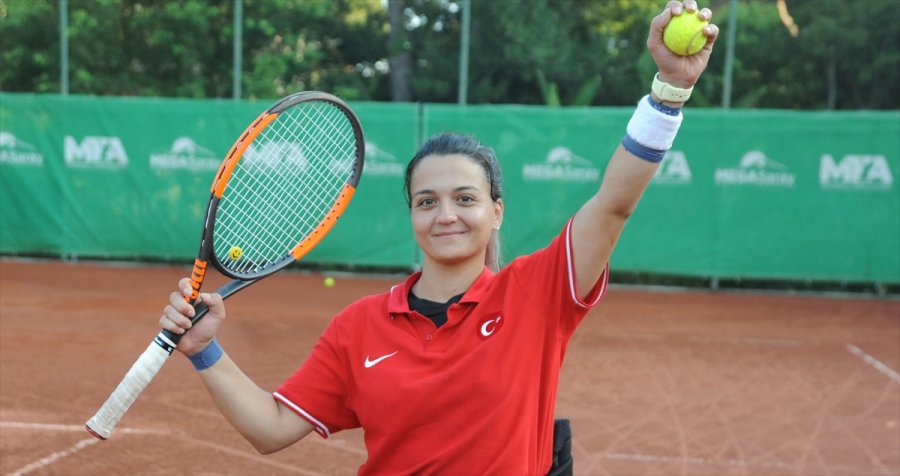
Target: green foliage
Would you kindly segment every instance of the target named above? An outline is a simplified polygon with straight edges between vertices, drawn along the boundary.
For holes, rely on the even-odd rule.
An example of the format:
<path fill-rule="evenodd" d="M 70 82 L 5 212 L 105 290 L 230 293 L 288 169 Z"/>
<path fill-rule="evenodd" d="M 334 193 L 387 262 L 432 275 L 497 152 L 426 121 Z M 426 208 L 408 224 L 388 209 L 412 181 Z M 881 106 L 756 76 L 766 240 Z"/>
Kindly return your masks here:
<path fill-rule="evenodd" d="M 387 55 L 384 27 L 388 19 L 378 0 L 343 0 L 302 2 L 282 0 L 245 0 L 244 52 L 245 56 L 243 83 L 246 97 L 282 96 L 293 91 L 314 89 L 334 92 L 348 99 L 367 99 L 383 93 L 385 89 L 375 64 Z"/>
<path fill-rule="evenodd" d="M 536 72 L 536 78 L 540 87 L 543 98 L 546 105 L 555 107 L 561 105 L 557 84 L 554 82 L 548 82 L 544 73 L 539 68 Z"/>
<path fill-rule="evenodd" d="M 0 91 L 59 92 L 59 56 L 60 47 L 58 39 L 58 11 L 55 3 L 16 1 L 13 5 L 7 0 L 0 0 Z M 43 45 L 37 49 L 36 45 Z"/>
<path fill-rule="evenodd" d="M 826 108 L 849 109 L 899 108 L 900 102 L 900 13 L 895 2 L 878 0 L 864 0 L 850 4 L 836 0 L 790 0 L 786 2 L 789 13 L 800 32 L 794 38 L 780 19 L 775 0 L 739 1 L 735 47 L 735 62 L 732 103 L 736 107 L 822 109 Z M 727 3 L 716 12 L 716 22 L 722 30 L 714 55 L 704 79 L 721 76 L 724 67 L 728 12 Z M 829 90 L 834 95 L 833 104 L 829 104 Z"/>
<path fill-rule="evenodd" d="M 389 21 L 383 0 L 243 0 L 242 97 L 270 98 L 305 89 L 328 90 L 353 100 L 390 100 L 388 56 L 399 48 L 409 53 L 412 59 L 409 83 L 414 101 L 453 102 L 457 99 L 462 0 L 403 0 L 405 40 L 388 46 Z M 650 19 L 662 9 L 666 0 L 472 0 L 468 102 L 568 105 L 629 105 L 647 91 L 656 68 L 645 47 Z M 792 36 L 781 20 L 775 0 L 738 0 L 732 102 L 733 107 L 804 109 L 900 109 L 900 9 L 890 0 L 860 0 L 850 4 L 837 0 L 785 0 L 800 35 Z M 68 0 L 70 92 L 77 94 L 231 97 L 234 0 Z M 0 90 L 55 93 L 60 87 L 59 0 L 0 0 Z M 707 71 L 696 86 L 691 105 L 705 107 L 722 104 L 729 0 L 708 0 L 721 34 Z"/>
<path fill-rule="evenodd" d="M 70 0 L 68 12 L 70 63 L 70 92 L 81 94 L 170 96 L 181 97 L 227 97 L 232 94 L 233 2 L 200 0 L 159 1 L 123 0 Z M 378 0 L 346 0 L 301 2 L 292 0 L 244 0 L 242 87 L 244 97 L 277 97 L 298 89 L 324 89 L 337 92 L 350 99 L 368 98 L 378 94 L 379 76 L 363 72 L 367 60 L 371 65 L 386 54 L 383 43 L 385 16 Z M 60 89 L 58 1 L 0 0 L 0 33 L 3 45 L 0 57 L 5 66 L 0 73 L 0 88 L 6 91 L 56 92 Z"/>

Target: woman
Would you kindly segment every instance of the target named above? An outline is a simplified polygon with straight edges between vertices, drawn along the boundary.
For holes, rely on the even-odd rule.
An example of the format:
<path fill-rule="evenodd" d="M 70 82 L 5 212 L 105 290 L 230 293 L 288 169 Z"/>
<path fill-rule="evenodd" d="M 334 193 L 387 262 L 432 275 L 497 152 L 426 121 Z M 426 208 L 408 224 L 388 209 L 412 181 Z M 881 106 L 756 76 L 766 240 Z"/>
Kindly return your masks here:
<path fill-rule="evenodd" d="M 694 0 L 672 1 L 652 22 L 647 44 L 659 70 L 651 95 L 641 99 L 620 146 L 614 152 L 598 192 L 583 205 L 547 247 L 497 270 L 497 233 L 503 220 L 502 178 L 493 152 L 469 136 L 443 135 L 430 139 L 409 163 L 405 182 L 414 235 L 425 256 L 421 271 L 384 293 L 355 301 L 332 320 L 303 365 L 272 394 L 254 385 L 213 339 L 226 313 L 219 295 L 201 294 L 211 313 L 187 333 L 193 309 L 182 298 L 190 293 L 189 279 L 183 279 L 160 320 L 162 328 L 185 334 L 177 349 L 190 357 L 223 416 L 262 453 L 276 452 L 315 431 L 324 437 L 342 429 L 363 427 L 368 455 L 361 474 L 545 474 L 552 466 L 554 408 L 560 368 L 569 339 L 588 310 L 602 298 L 607 280 L 608 260 L 628 218 L 675 137 L 681 118 L 680 108 L 706 65 L 719 29 L 710 24 L 704 31 L 708 42 L 699 54 L 687 57 L 673 55 L 662 43 L 662 31 L 671 16 L 698 9 Z M 708 20 L 712 14 L 705 8 L 700 15 Z"/>

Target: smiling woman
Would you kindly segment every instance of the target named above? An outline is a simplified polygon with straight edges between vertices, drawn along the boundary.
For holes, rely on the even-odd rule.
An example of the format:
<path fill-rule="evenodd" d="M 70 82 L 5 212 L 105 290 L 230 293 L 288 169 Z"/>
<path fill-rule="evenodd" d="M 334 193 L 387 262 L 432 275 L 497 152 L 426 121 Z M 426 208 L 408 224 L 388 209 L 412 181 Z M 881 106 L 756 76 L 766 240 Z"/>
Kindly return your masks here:
<path fill-rule="evenodd" d="M 354 301 L 331 321 L 305 362 L 272 395 L 256 386 L 220 348 L 178 347 L 186 355 L 205 362 L 199 374 L 222 413 L 261 453 L 276 452 L 315 431 L 324 438 L 343 429 L 363 428 L 368 457 L 359 474 L 572 474 L 570 431 L 553 421 L 561 368 L 570 340 L 590 309 L 603 298 L 608 280 L 608 260 L 625 225 L 678 131 L 685 95 L 649 94 L 640 99 L 620 145 L 615 149 L 597 193 L 578 209 L 561 211 L 570 217 L 557 236 L 544 248 L 499 267 L 499 229 L 503 220 L 502 175 L 494 152 L 473 137 L 446 133 L 429 139 L 409 162 L 404 183 L 414 235 L 424 255 L 422 269 L 387 291 Z M 673 16 L 698 11 L 695 1 L 673 1 L 652 21 L 647 45 L 659 70 L 655 83 L 668 85 L 667 90 L 689 91 L 706 67 L 718 30 L 713 24 L 702 30 L 708 41 L 699 53 L 686 57 L 674 55 L 662 44 L 663 29 Z M 202 295 L 211 315 L 191 328 L 183 296 L 191 290 L 184 279 L 161 320 L 161 326 L 174 332 L 192 332 L 209 342 L 226 315 L 220 296 Z M 709 21 L 712 12 L 702 9 L 699 17 Z"/>
<path fill-rule="evenodd" d="M 436 277 L 432 279 L 419 279 L 412 291 L 419 297 L 442 303 L 471 286 L 471 276 L 477 276 L 485 265 L 497 272 L 499 244 L 498 231 L 502 222 L 503 204 L 500 194 L 499 173 L 491 173 L 496 161 L 488 148 L 488 154 L 476 158 L 468 154 L 475 148 L 458 147 L 478 142 L 468 137 L 448 134 L 434 137 L 422 149 L 428 152 L 418 154 L 408 167 L 407 186 L 413 228 L 417 242 L 424 254 L 423 275 Z"/>
<path fill-rule="evenodd" d="M 464 193 L 459 193 L 459 197 L 453 197 L 453 201 L 458 201 L 460 206 L 469 208 L 477 206 L 481 209 L 488 205 L 494 208 L 495 220 L 485 249 L 484 264 L 494 272 L 499 271 L 500 244 L 498 231 L 502 220 L 502 172 L 493 150 L 482 144 L 474 137 L 455 134 L 443 134 L 434 137 L 427 141 L 410 161 L 406 169 L 404 187 L 408 204 L 413 212 L 414 228 L 419 245 L 424 246 L 416 224 L 416 209 L 433 208 L 434 197 L 426 197 L 421 194 L 434 193 L 426 184 L 422 190 L 412 188 L 413 173 L 417 171 L 421 162 L 426 158 L 451 156 L 457 159 L 464 159 L 468 164 L 456 161 L 445 161 L 443 171 L 440 164 L 435 164 L 418 173 L 423 176 L 436 175 L 432 180 L 440 178 L 451 179 L 443 174 L 446 173 L 455 177 L 457 168 L 468 177 L 459 176 L 457 187 L 466 189 Z M 432 199 L 424 203 L 419 201 L 424 198 Z"/>

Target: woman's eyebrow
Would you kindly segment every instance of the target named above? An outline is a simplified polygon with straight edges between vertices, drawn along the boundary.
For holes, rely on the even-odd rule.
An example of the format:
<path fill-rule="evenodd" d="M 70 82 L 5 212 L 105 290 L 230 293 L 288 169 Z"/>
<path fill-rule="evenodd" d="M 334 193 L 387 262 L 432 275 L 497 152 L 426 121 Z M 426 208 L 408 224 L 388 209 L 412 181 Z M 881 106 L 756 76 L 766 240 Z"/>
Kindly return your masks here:
<path fill-rule="evenodd" d="M 473 190 L 477 191 L 478 187 L 471 185 L 465 185 L 456 188 L 452 191 L 456 192 Z M 436 191 L 429 189 L 424 189 L 413 192 L 413 196 L 416 196 L 426 194 L 434 194 Z"/>

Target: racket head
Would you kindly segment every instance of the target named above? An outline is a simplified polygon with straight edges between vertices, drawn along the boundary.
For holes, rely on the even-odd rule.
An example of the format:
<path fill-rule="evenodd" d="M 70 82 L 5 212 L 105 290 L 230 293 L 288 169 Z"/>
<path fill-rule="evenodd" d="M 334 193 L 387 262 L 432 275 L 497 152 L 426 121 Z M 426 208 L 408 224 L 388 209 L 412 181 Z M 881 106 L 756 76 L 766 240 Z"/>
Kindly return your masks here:
<path fill-rule="evenodd" d="M 234 145 L 219 170 L 213 183 L 205 227 L 213 263 L 220 272 L 234 279 L 251 280 L 266 276 L 303 257 L 330 231 L 354 195 L 363 170 L 365 146 L 363 130 L 356 115 L 344 101 L 325 92 L 310 91 L 295 94 L 279 100 L 256 119 Z"/>

